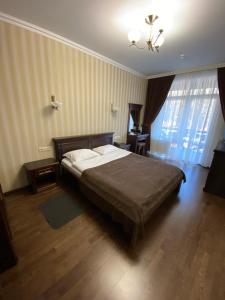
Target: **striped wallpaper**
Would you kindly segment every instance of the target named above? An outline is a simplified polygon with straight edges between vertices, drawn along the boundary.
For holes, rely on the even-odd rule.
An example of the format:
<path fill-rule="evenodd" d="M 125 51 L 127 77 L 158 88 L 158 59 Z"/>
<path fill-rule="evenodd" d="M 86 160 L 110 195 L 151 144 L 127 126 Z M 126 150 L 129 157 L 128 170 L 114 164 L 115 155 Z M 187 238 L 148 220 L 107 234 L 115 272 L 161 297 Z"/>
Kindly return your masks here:
<path fill-rule="evenodd" d="M 24 186 L 26 182 L 26 177 L 22 167 L 25 162 L 53 156 L 53 148 L 46 152 L 40 152 L 39 147 L 52 145 L 51 141 L 52 137 L 112 131 L 119 135 L 121 140 L 125 140 L 127 123 L 128 107 L 129 102 L 144 104 L 147 84 L 147 80 L 130 73 L 58 41 L 15 25 L 0 21 L 0 97 L 1 101 L 0 122 L 1 145 L 0 150 L 0 180 L 4 192 Z M 53 110 L 50 105 L 50 95 L 55 95 L 56 99 L 63 102 L 62 108 L 58 111 Z M 111 112 L 111 102 L 120 108 L 114 116 Z"/>

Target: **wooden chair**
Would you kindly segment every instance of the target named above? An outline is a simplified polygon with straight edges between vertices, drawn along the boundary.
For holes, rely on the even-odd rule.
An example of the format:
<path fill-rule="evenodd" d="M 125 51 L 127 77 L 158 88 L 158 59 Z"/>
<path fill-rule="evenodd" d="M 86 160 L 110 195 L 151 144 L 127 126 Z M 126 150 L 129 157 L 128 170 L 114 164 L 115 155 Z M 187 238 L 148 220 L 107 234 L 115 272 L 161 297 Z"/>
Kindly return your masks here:
<path fill-rule="evenodd" d="M 137 142 L 136 145 L 135 153 L 141 155 L 146 155 L 146 142 Z"/>

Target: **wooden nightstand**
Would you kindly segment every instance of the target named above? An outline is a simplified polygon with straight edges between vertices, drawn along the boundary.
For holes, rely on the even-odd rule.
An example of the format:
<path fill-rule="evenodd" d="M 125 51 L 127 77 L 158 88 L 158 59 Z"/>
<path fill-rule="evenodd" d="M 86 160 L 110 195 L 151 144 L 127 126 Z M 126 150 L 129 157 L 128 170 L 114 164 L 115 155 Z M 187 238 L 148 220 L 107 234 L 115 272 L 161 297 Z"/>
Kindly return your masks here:
<path fill-rule="evenodd" d="M 30 185 L 32 193 L 36 193 L 43 190 L 51 188 L 57 185 L 59 176 L 59 163 L 53 158 L 47 158 L 49 159 L 45 159 L 26 163 L 24 165 L 27 175 L 28 181 Z"/>
<path fill-rule="evenodd" d="M 114 142 L 114 146 L 118 147 L 119 148 L 129 151 L 130 151 L 130 149 L 131 145 L 129 144 L 117 142 Z"/>

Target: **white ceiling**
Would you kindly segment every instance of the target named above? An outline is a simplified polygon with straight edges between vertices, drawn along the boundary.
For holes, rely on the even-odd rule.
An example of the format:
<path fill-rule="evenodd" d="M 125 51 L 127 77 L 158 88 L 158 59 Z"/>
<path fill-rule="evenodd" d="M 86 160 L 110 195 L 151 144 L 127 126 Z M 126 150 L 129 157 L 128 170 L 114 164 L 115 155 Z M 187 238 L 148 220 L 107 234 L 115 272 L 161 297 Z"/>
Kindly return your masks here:
<path fill-rule="evenodd" d="M 0 0 L 0 11 L 51 31 L 112 59 L 142 74 L 147 75 L 178 71 L 214 64 L 225 63 L 225 40 L 224 36 L 225 28 L 225 0 L 159 0 L 155 1 L 137 0 Z M 145 16 L 153 12 L 159 13 L 160 18 L 166 32 L 166 41 L 160 49 L 160 53 L 153 53 L 146 50 L 138 50 L 134 48 L 128 48 L 128 42 L 127 35 L 128 31 L 137 27 L 141 27 Z M 179 59 L 181 53 L 185 55 L 183 60 Z"/>

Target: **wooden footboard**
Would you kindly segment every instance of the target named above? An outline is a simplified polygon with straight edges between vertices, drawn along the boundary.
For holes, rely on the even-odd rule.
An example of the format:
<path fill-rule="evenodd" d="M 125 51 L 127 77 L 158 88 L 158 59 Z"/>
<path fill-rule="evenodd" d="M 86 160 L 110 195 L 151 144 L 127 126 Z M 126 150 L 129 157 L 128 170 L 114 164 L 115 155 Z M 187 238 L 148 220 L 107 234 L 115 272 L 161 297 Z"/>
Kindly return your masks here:
<path fill-rule="evenodd" d="M 131 234 L 133 233 L 135 227 L 136 227 L 135 223 L 126 216 L 116 208 L 109 203 L 103 198 L 100 196 L 94 191 L 85 185 L 83 182 L 79 181 L 79 184 L 81 192 L 88 198 L 88 200 L 95 204 L 99 209 L 108 215 L 111 216 L 112 220 L 117 223 L 122 224 L 124 232 L 130 235 Z"/>
<path fill-rule="evenodd" d="M 79 181 L 80 190 L 88 199 L 90 201 L 96 205 L 102 211 L 111 217 L 113 221 L 118 223 L 122 225 L 123 227 L 124 232 L 129 236 L 131 244 L 134 248 L 139 238 L 140 238 L 144 236 L 144 228 L 145 224 L 138 224 L 136 223 L 108 202 L 94 191 L 88 187 L 82 182 Z M 177 187 L 174 189 L 174 193 L 178 194 L 181 186 L 181 183 L 179 183 Z M 165 202 L 163 200 L 159 205 L 155 207 L 152 213 L 160 206 Z M 150 215 L 147 221 L 145 222 L 148 222 L 151 216 L 152 215 Z"/>
<path fill-rule="evenodd" d="M 129 237 L 130 243 L 132 247 L 135 247 L 139 239 L 144 236 L 144 224 L 137 224 L 130 219 L 120 211 L 114 207 L 109 203 L 102 197 L 100 196 L 94 191 L 88 187 L 82 182 L 79 180 L 77 180 L 81 193 L 92 203 L 97 206 L 100 210 L 110 216 L 114 222 L 121 224 L 123 228 L 124 233 Z M 64 168 L 62 166 L 62 175 L 71 176 L 72 180 L 75 180 L 74 176 Z M 181 184 L 179 184 L 176 188 L 174 192 L 177 193 L 179 192 Z M 157 209 L 158 207 L 154 208 Z"/>

